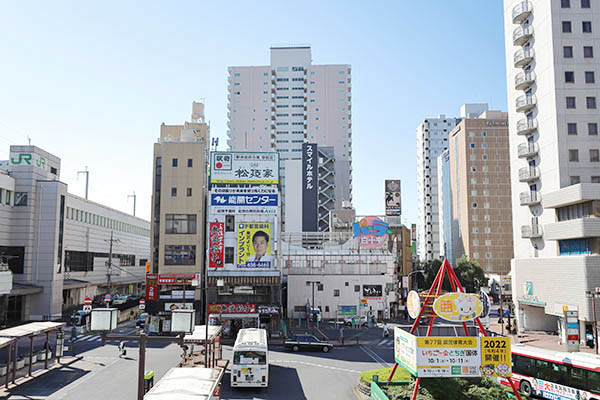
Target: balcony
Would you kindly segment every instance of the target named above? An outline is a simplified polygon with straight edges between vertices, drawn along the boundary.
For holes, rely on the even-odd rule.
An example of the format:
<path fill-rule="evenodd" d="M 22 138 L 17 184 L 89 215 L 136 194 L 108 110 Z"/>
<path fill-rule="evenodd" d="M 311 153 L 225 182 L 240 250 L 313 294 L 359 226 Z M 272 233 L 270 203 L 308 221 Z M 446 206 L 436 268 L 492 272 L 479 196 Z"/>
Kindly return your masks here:
<path fill-rule="evenodd" d="M 531 26 L 518 26 L 513 32 L 513 45 L 517 46 L 521 46 L 530 40 L 533 36 L 533 27 Z"/>
<path fill-rule="evenodd" d="M 528 143 L 523 143 L 518 145 L 518 157 L 521 158 L 526 158 L 533 157 L 537 155 L 539 151 L 539 145 L 536 143 L 530 142 L 526 142 Z"/>
<path fill-rule="evenodd" d="M 541 225 L 533 225 L 531 226 L 527 225 L 523 225 L 525 226 L 521 226 L 521 237 L 525 239 L 528 238 L 530 239 L 543 237 L 542 236 L 543 232 L 542 227 Z"/>
<path fill-rule="evenodd" d="M 530 167 L 524 167 L 519 169 L 519 181 L 522 182 L 528 182 L 533 181 L 539 179 L 540 175 L 538 167 L 534 167 L 528 166 Z"/>
<path fill-rule="evenodd" d="M 600 218 L 592 217 L 581 218 L 556 222 L 544 225 L 545 233 L 545 238 L 549 240 L 563 240 L 583 238 L 597 237 L 600 230 Z"/>
<path fill-rule="evenodd" d="M 532 119 L 526 118 L 527 119 L 522 119 L 517 122 L 517 134 L 522 135 L 527 135 L 537 130 L 538 126 L 537 119 L 533 118 Z"/>
<path fill-rule="evenodd" d="M 532 11 L 532 6 L 529 1 L 525 0 L 514 6 L 512 10 L 512 16 L 513 24 L 520 24 L 531 15 Z"/>
<path fill-rule="evenodd" d="M 534 72 L 530 71 L 531 72 L 522 72 L 518 73 L 515 77 L 515 89 L 520 90 L 524 90 L 528 88 L 535 82 L 536 76 Z"/>
<path fill-rule="evenodd" d="M 525 112 L 529 111 L 534 108 L 535 108 L 537 101 L 537 99 L 535 95 L 522 95 L 517 98 L 515 104 L 517 113 L 518 112 Z"/>
<path fill-rule="evenodd" d="M 524 67 L 528 65 L 533 61 L 535 53 L 534 55 L 534 49 L 530 49 L 524 50 L 525 49 L 520 49 L 515 52 L 514 57 L 514 65 L 516 68 L 520 68 Z"/>
<path fill-rule="evenodd" d="M 525 206 L 536 205 L 541 203 L 541 193 L 538 191 L 527 191 L 525 192 L 521 192 L 519 196 L 521 206 Z"/>

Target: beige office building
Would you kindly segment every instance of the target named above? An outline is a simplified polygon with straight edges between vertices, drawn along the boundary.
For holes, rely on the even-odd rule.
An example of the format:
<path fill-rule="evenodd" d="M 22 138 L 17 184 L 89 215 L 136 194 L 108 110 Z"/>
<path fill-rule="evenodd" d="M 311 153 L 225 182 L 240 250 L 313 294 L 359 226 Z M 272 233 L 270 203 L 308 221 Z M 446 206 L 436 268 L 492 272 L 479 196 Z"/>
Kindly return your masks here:
<path fill-rule="evenodd" d="M 201 273 L 203 269 L 203 219 L 205 203 L 204 189 L 207 183 L 206 170 L 206 159 L 208 154 L 209 134 L 209 127 L 204 118 L 204 104 L 193 102 L 192 107 L 192 120 L 181 125 L 161 125 L 160 139 L 154 145 L 154 163 L 151 234 L 152 260 L 152 272 L 162 274 L 184 274 Z M 186 292 L 188 300 L 193 293 Z M 173 286 L 170 289 L 184 289 Z M 161 298 L 163 294 L 161 285 Z"/>
<path fill-rule="evenodd" d="M 449 134 L 449 158 L 448 173 L 450 182 L 451 210 L 451 226 L 443 229 L 451 229 L 453 264 L 464 254 L 478 262 L 487 273 L 506 274 L 510 272 L 510 262 L 513 256 L 510 168 L 508 133 L 508 117 L 506 112 L 494 111 L 485 111 L 477 117 L 470 116 L 462 120 Z"/>

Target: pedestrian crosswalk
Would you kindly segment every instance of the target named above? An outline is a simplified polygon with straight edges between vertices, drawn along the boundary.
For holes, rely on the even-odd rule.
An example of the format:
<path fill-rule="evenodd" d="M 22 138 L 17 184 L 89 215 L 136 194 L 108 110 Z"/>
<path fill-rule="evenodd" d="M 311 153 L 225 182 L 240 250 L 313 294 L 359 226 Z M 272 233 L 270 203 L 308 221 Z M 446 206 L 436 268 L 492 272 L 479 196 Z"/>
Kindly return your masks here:
<path fill-rule="evenodd" d="M 394 339 L 384 339 L 374 343 L 376 344 L 373 344 L 378 347 L 393 347 L 394 345 Z"/>

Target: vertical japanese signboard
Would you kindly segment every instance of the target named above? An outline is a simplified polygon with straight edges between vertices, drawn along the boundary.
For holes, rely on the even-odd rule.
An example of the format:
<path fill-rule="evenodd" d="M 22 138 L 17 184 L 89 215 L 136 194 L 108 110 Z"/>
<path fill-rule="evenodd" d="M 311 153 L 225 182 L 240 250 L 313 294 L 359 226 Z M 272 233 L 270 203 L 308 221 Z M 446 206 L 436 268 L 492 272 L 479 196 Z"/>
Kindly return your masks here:
<path fill-rule="evenodd" d="M 318 231 L 318 151 L 317 144 L 309 143 L 302 144 L 302 230 L 306 232 Z"/>
<path fill-rule="evenodd" d="M 498 377 L 510 377 L 512 373 L 511 368 L 511 342 L 509 337 L 481 337 L 481 358 L 482 362 L 481 371 L 483 376 Z"/>
<path fill-rule="evenodd" d="M 401 180 L 385 180 L 385 216 L 401 216 Z"/>
<path fill-rule="evenodd" d="M 237 224 L 237 258 L 236 263 L 238 268 L 271 268 L 272 264 L 271 252 L 272 242 L 271 223 L 263 222 L 242 222 Z"/>
<path fill-rule="evenodd" d="M 158 298 L 158 274 L 146 274 L 146 286 L 145 299 L 148 300 L 157 300 Z"/>
<path fill-rule="evenodd" d="M 224 265 L 224 223 L 220 222 L 211 222 L 209 225 L 209 268 L 222 268 Z"/>

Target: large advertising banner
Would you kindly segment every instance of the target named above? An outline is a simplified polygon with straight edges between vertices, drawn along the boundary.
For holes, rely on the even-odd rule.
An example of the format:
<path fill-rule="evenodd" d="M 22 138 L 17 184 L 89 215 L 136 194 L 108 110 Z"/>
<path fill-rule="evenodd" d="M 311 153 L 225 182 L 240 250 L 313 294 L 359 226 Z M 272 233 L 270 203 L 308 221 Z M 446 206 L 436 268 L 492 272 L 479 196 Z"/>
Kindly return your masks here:
<path fill-rule="evenodd" d="M 277 185 L 279 182 L 279 153 L 275 152 L 210 152 L 210 184 L 249 184 L 266 185 L 264 184 Z"/>
<path fill-rule="evenodd" d="M 339 305 L 338 308 L 338 316 L 343 316 L 347 315 L 352 316 L 357 315 L 357 306 Z"/>
<path fill-rule="evenodd" d="M 250 188 L 212 188 L 210 196 L 211 213 L 216 214 L 228 215 L 235 214 L 269 214 L 274 215 L 278 213 L 279 197 L 277 188 Z"/>
<path fill-rule="evenodd" d="M 509 377 L 512 375 L 511 352 L 511 339 L 508 337 L 482 337 L 481 340 L 482 375 L 485 375 L 495 377 Z"/>
<path fill-rule="evenodd" d="M 394 358 L 397 363 L 409 371 L 412 375 L 417 376 L 416 350 L 417 351 L 416 337 L 400 328 L 396 327 L 394 329 Z"/>
<path fill-rule="evenodd" d="M 158 298 L 159 293 L 158 286 L 158 274 L 146 274 L 146 278 L 145 297 L 146 300 L 157 300 Z"/>
<path fill-rule="evenodd" d="M 481 358 L 479 337 L 417 337 L 417 371 L 419 377 L 477 377 L 481 376 Z"/>
<path fill-rule="evenodd" d="M 363 285 L 363 298 L 368 299 L 380 299 L 382 296 L 383 292 L 382 285 L 365 285 L 367 284 Z"/>
<path fill-rule="evenodd" d="M 267 222 L 243 222 L 237 224 L 237 258 L 236 263 L 238 268 L 271 268 L 273 264 L 271 256 L 272 246 L 271 223 Z"/>
<path fill-rule="evenodd" d="M 385 180 L 385 216 L 401 216 L 401 180 Z"/>
<path fill-rule="evenodd" d="M 314 232 L 318 230 L 318 148 L 316 143 L 304 143 L 302 146 L 302 230 L 305 232 Z"/>
<path fill-rule="evenodd" d="M 256 313 L 257 311 L 256 304 L 208 304 L 208 313 L 215 314 L 241 314 Z"/>
<path fill-rule="evenodd" d="M 220 222 L 211 222 L 209 225 L 209 268 L 222 268 L 224 265 L 224 223 Z"/>

